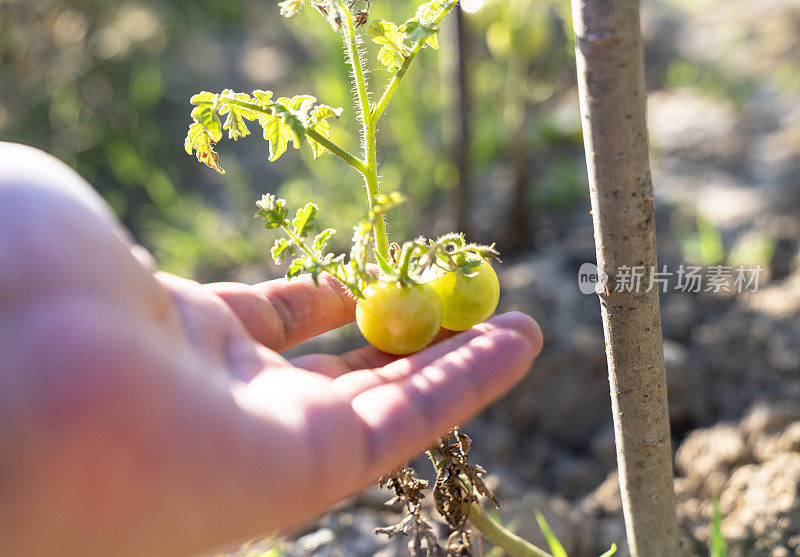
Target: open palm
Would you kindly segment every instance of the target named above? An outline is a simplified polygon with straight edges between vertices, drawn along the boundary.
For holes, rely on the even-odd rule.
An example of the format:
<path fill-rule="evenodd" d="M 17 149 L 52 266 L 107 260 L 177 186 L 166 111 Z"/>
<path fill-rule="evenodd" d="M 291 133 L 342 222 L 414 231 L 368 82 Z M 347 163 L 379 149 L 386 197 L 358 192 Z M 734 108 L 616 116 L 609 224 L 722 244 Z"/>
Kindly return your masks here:
<path fill-rule="evenodd" d="M 0 143 L 0 371 L 0 536 L 10 554 L 39 555 L 182 555 L 300 524 L 423 450 L 449 428 L 469 418 L 523 377 L 541 347 L 541 333 L 530 317 L 515 313 L 501 315 L 406 358 L 392 357 L 368 347 L 341 355 L 314 354 L 287 361 L 279 352 L 354 319 L 355 302 L 332 279 L 318 288 L 308 279 L 270 281 L 255 286 L 233 283 L 204 285 L 149 269 L 107 208 L 86 183 L 65 166 L 33 149 Z"/>

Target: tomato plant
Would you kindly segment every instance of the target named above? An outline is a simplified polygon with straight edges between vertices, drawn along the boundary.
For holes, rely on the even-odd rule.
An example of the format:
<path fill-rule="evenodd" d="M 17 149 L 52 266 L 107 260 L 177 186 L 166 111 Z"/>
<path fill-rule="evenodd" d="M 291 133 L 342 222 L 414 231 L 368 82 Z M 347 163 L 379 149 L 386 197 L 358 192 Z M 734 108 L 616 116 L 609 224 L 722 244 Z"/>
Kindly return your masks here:
<path fill-rule="evenodd" d="M 265 221 L 267 229 L 278 229 L 284 234 L 271 249 L 275 263 L 291 258 L 286 275 L 289 279 L 302 273 L 310 273 L 315 281 L 321 272 L 331 273 L 361 300 L 358 325 L 367 340 L 377 348 L 397 354 L 407 354 L 426 346 L 440 326 L 443 305 L 446 327 L 461 331 L 491 315 L 497 302 L 496 275 L 486 261 L 497 257 L 494 247 L 469 244 L 458 234 L 450 234 L 434 241 L 421 238 L 401 245 L 390 243 L 382 214 L 404 199 L 398 194 L 382 195 L 379 190 L 376 149 L 376 125 L 414 59 L 425 46 L 438 51 L 437 27 L 458 0 L 432 0 L 419 6 L 414 15 L 401 25 L 378 19 L 369 22 L 371 5 L 367 0 L 355 0 L 347 4 L 337 0 L 284 0 L 280 5 L 282 16 L 291 17 L 307 3 L 314 7 L 342 37 L 353 77 L 355 102 L 359 112 L 363 152 L 360 158 L 332 140 L 330 122 L 342 115 L 343 110 L 320 103 L 311 94 L 276 98 L 272 91 L 258 90 L 246 93 L 225 89 L 221 93 L 201 92 L 191 98 L 192 120 L 185 142 L 186 151 L 211 168 L 224 173 L 214 146 L 226 135 L 235 141 L 250 134 L 250 126 L 259 125 L 269 145 L 268 161 L 275 161 L 292 145 L 296 150 L 306 143 L 315 158 L 331 152 L 361 175 L 367 194 L 367 215 L 356 224 L 350 256 L 329 254 L 325 248 L 335 229 L 318 230 L 316 219 L 318 207 L 310 201 L 291 218 L 285 201 L 266 194 L 258 203 L 257 217 Z M 391 75 L 379 99 L 372 101 L 365 77 L 360 31 L 381 47 L 377 59 Z M 399 307 L 422 291 L 440 294 L 441 304 L 418 304 L 431 314 L 422 316 L 422 311 L 412 311 L 421 325 L 416 329 L 403 322 L 405 312 L 381 312 L 380 307 Z M 433 288 L 417 288 L 436 274 L 442 274 Z M 366 269 L 373 260 L 382 270 L 377 277 Z M 408 338 L 401 342 L 399 330 Z"/>
<path fill-rule="evenodd" d="M 282 0 L 280 13 L 289 18 L 307 3 L 324 16 L 330 26 L 342 36 L 354 86 L 354 98 L 361 130 L 362 156 L 355 155 L 331 139 L 330 121 L 341 116 L 343 110 L 320 103 L 311 94 L 276 98 L 271 91 L 257 90 L 245 94 L 226 89 L 220 93 L 202 92 L 192 97 L 192 121 L 185 142 L 185 150 L 213 169 L 224 174 L 214 147 L 225 133 L 234 141 L 250 134 L 248 123 L 258 125 L 269 144 L 268 160 L 277 160 L 291 144 L 296 150 L 306 143 L 316 158 L 330 152 L 349 165 L 361 177 L 368 197 L 365 217 L 355 224 L 350 255 L 329 253 L 326 248 L 336 229 L 318 229 L 316 204 L 308 202 L 291 216 L 285 201 L 267 193 L 258 201 L 256 217 L 264 221 L 267 229 L 283 232 L 270 251 L 276 264 L 288 259 L 287 279 L 309 272 L 315 283 L 322 272 L 335 276 L 357 299 L 356 320 L 363 335 L 375 348 L 397 356 L 412 353 L 428 346 L 442 326 L 461 331 L 489 317 L 497 305 L 499 293 L 497 277 L 489 262 L 498 258 L 494 247 L 468 243 L 460 233 L 451 233 L 434 240 L 420 238 L 400 244 L 389 242 L 383 213 L 405 200 L 400 193 L 380 194 L 376 150 L 376 125 L 414 59 L 425 46 L 438 51 L 437 27 L 458 0 L 431 0 L 419 6 L 414 15 L 401 25 L 378 19 L 370 21 L 370 1 L 362 0 Z M 467 462 L 471 440 L 455 428 L 453 442 L 442 440 L 427 452 L 436 469 L 437 479 L 434 489 L 437 510 L 455 531 L 451 539 L 469 540 L 467 520 L 512 554 L 547 555 L 536 547 L 512 535 L 485 514 L 474 493 L 480 493 L 497 503 L 481 478 L 484 470 Z M 405 501 L 410 514 L 395 527 L 378 530 L 391 535 L 414 527 L 418 533 L 433 531 L 419 516 L 421 489 L 428 483 L 417 478 L 408 466 L 389 475 L 387 482 L 395 487 L 396 501 Z M 363 26 L 371 40 L 379 45 L 378 59 L 390 75 L 381 96 L 372 100 L 364 75 L 362 43 L 357 30 Z M 465 503 L 451 506 L 451 500 Z M 460 545 L 467 551 L 471 543 Z"/>
<path fill-rule="evenodd" d="M 490 264 L 485 261 L 477 260 L 475 266 L 464 272 L 459 269 L 449 271 L 434 280 L 431 284 L 438 294 L 442 302 L 443 310 L 442 326 L 447 329 L 458 331 L 463 331 L 485 320 L 494 312 L 499 300 L 499 283 L 496 273 Z"/>

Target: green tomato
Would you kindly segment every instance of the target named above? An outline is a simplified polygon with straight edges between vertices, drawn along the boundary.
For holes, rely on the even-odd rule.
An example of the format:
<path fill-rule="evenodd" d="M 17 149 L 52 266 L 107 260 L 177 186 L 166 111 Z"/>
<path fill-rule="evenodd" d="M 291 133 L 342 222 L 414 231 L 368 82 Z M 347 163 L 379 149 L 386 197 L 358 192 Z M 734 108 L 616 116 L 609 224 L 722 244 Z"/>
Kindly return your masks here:
<path fill-rule="evenodd" d="M 451 271 L 437 278 L 430 283 L 438 294 L 442 302 L 443 312 L 442 326 L 447 329 L 458 331 L 463 331 L 487 319 L 496 309 L 499 299 L 499 282 L 496 274 L 491 265 L 484 261 L 472 271 L 477 275 L 469 277 L 457 271 Z"/>
<path fill-rule="evenodd" d="M 384 352 L 396 355 L 410 354 L 423 348 L 431 342 L 441 328 L 442 316 L 442 306 L 436 291 L 429 285 L 400 286 L 394 283 L 379 282 L 369 286 L 364 290 L 365 298 L 358 301 L 356 312 L 356 319 L 359 329 L 370 344 Z"/>

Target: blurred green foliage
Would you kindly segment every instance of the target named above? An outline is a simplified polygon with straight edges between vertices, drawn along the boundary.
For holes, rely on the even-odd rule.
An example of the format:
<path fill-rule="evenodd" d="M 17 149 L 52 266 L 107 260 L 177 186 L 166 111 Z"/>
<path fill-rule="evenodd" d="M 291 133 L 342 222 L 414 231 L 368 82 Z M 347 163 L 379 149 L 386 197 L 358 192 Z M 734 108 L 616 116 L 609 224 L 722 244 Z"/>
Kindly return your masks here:
<path fill-rule="evenodd" d="M 131 0 L 117 3 L 100 0 L 0 0 L 0 138 L 36 146 L 64 160 L 95 186 L 140 241 L 153 251 L 163 269 L 205 280 L 225 278 L 238 266 L 251 264 L 261 269 L 273 239 L 253 218 L 255 201 L 264 193 L 278 193 L 294 206 L 313 198 L 321 207 L 321 224 L 345 230 L 363 215 L 363 187 L 358 176 L 331 155 L 313 162 L 309 153 L 291 152 L 274 164 L 266 164 L 266 143 L 255 137 L 218 146 L 228 174 L 220 178 L 183 152 L 183 140 L 189 120 L 189 96 L 201 90 L 268 88 L 285 97 L 307 91 L 327 104 L 346 108 L 341 120 L 332 123 L 334 139 L 352 151 L 359 149 L 348 75 L 339 37 L 308 7 L 291 21 L 279 17 L 277 3 L 249 0 Z M 532 182 L 531 202 L 567 209 L 585 194 L 585 172 L 580 164 L 580 132 L 577 111 L 565 120 L 550 113 L 562 97 L 574 95 L 569 36 L 559 14 L 568 13 L 567 1 L 487 0 L 480 12 L 466 16 L 471 39 L 470 82 L 475 107 L 473 111 L 472 169 L 483 182 L 493 167 L 504 163 L 522 107 L 539 105 L 525 133 L 530 144 L 554 163 Z M 384 191 L 403 190 L 414 200 L 391 216 L 390 231 L 398 240 L 438 229 L 431 216 L 444 214 L 458 174 L 451 157 L 454 129 L 452 70 L 455 44 L 452 26 L 443 32 L 439 54 L 426 49 L 420 56 L 392 102 L 379 133 L 379 162 Z M 371 17 L 404 22 L 418 1 L 373 2 Z M 373 70 L 368 74 L 373 94 L 379 93 L 390 76 L 374 61 L 380 46 L 364 41 Z M 346 244 L 349 235 L 343 232 L 336 240 Z M 519 81 L 508 83 L 511 71 Z"/>
<path fill-rule="evenodd" d="M 664 81 L 665 87 L 669 89 L 676 89 L 684 87 L 692 87 L 717 100 L 727 99 L 736 105 L 741 107 L 753 98 L 756 93 L 756 82 L 750 77 L 733 75 L 718 63 L 694 61 L 683 58 L 678 58 L 669 62 Z"/>
<path fill-rule="evenodd" d="M 689 263 L 705 266 L 719 265 L 725 262 L 726 253 L 719 230 L 711 221 L 701 215 L 697 215 L 692 219 L 679 215 L 675 220 L 672 227 L 673 233 L 681 248 L 683 259 Z"/>

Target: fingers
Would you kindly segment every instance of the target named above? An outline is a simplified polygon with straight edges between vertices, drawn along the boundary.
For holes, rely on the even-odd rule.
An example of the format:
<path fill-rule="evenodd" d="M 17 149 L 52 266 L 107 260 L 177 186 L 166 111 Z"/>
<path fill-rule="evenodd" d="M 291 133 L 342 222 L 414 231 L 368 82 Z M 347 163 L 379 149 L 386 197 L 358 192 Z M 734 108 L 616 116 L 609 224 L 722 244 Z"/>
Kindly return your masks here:
<path fill-rule="evenodd" d="M 525 375 L 542 346 L 541 330 L 531 318 L 519 313 L 511 313 L 495 317 L 484 327 L 465 332 L 408 358 L 391 363 L 380 372 L 372 372 L 373 384 L 360 391 L 345 383 L 346 375 L 337 380 L 344 391 L 351 390 L 353 409 L 363 422 L 367 431 L 369 450 L 369 473 L 376 475 L 392 468 L 423 450 L 450 428 L 467 420 L 491 402 L 506 392 Z"/>
<path fill-rule="evenodd" d="M 536 355 L 541 349 L 541 332 L 537 324 L 529 316 L 516 312 L 510 312 L 495 316 L 487 321 L 455 335 L 451 331 L 448 338 L 406 358 L 396 359 L 393 363 L 385 362 L 382 367 L 376 365 L 359 368 L 336 379 L 337 388 L 346 396 L 353 397 L 366 390 L 383 384 L 399 380 L 409 376 L 419 369 L 434 362 L 479 336 L 488 334 L 494 331 L 507 329 L 520 330 L 534 343 L 533 350 Z"/>
<path fill-rule="evenodd" d="M 390 355 L 380 351 L 370 345 L 340 355 L 324 354 L 309 354 L 291 360 L 292 366 L 319 373 L 332 378 L 338 377 L 356 370 L 367 370 L 382 367 L 398 359 L 398 356 Z"/>
<path fill-rule="evenodd" d="M 250 286 L 238 283 L 213 283 L 206 286 L 226 302 L 237 315 L 250 334 L 258 341 L 275 351 L 284 351 L 310 338 L 353 321 L 356 301 L 339 282 L 327 275 L 319 276 L 319 286 L 315 285 L 309 276 L 303 276 L 291 280 L 279 279 Z"/>
<path fill-rule="evenodd" d="M 382 370 L 375 370 L 400 359 L 400 356 L 388 354 L 368 345 L 345 353 L 340 356 L 332 354 L 308 354 L 294 358 L 291 362 L 293 366 L 312 371 L 334 378 L 350 373 L 347 380 L 347 384 L 361 384 L 361 378 L 366 379 L 366 385 L 358 390 L 362 390 L 375 384 L 374 379 Z M 434 345 L 458 334 L 460 332 L 442 328 L 430 344 Z M 491 323 L 482 323 L 465 333 L 471 338 L 494 327 Z M 363 371 L 353 375 L 352 371 Z"/>

